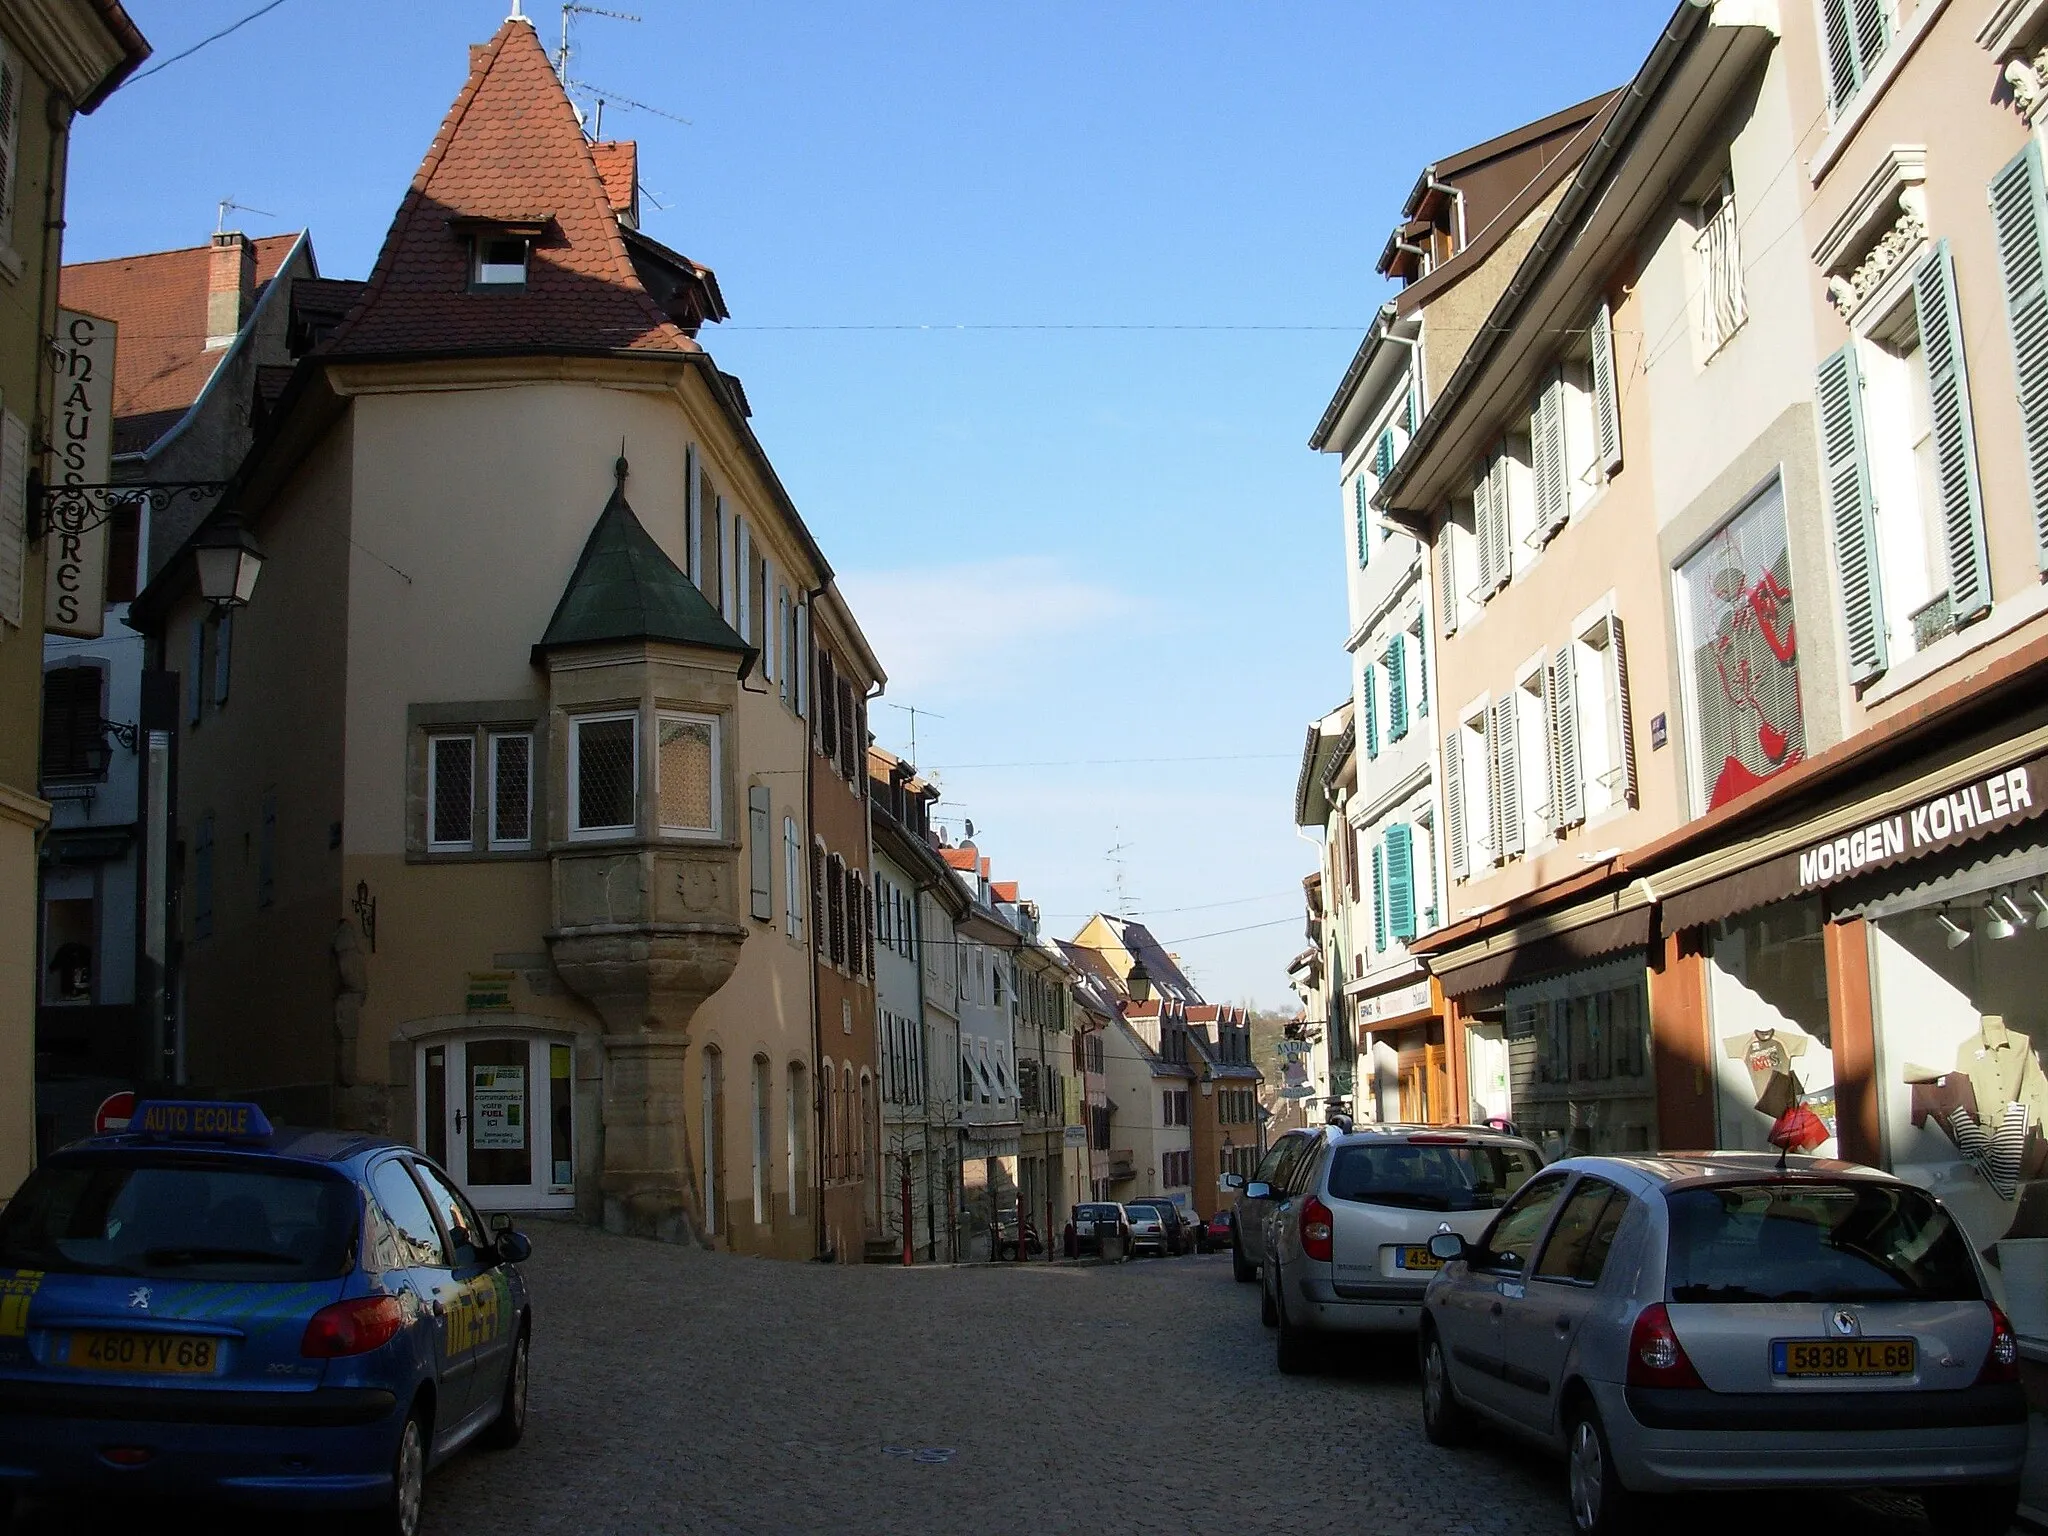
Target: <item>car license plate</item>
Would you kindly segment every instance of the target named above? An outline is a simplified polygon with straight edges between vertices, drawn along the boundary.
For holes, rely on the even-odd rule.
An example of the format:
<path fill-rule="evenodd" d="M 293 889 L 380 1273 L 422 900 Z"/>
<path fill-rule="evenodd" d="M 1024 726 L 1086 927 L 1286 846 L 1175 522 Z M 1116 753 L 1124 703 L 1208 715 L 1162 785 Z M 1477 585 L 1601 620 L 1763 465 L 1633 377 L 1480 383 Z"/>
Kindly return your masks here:
<path fill-rule="evenodd" d="M 1095 1224 L 1091 1221 L 1083 1221 L 1077 1224 L 1077 1234 L 1082 1235 L 1092 1235 L 1095 1230 Z"/>
<path fill-rule="evenodd" d="M 106 1331 L 80 1331 L 70 1334 L 67 1361 L 71 1366 L 86 1370 L 185 1375 L 213 1374 L 217 1366 L 218 1340 L 213 1338 Z"/>
<path fill-rule="evenodd" d="M 1896 1377 L 1913 1375 L 1917 1367 L 1917 1342 L 1909 1338 L 1821 1339 L 1776 1340 L 1772 1344 L 1772 1374 L 1787 1377 Z"/>
<path fill-rule="evenodd" d="M 1444 1262 L 1435 1256 L 1427 1246 L 1409 1245 L 1396 1250 L 1396 1267 L 1401 1269 L 1434 1271 L 1442 1268 Z"/>

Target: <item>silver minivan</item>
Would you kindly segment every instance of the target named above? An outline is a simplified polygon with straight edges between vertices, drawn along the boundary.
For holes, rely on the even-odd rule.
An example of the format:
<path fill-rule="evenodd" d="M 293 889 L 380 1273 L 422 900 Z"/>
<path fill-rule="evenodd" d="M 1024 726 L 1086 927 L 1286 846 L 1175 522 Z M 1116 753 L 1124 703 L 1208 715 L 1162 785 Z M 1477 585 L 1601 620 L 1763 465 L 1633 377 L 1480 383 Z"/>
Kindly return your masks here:
<path fill-rule="evenodd" d="M 1458 1442 L 1475 1414 L 1564 1453 L 1572 1520 L 1583 1536 L 1642 1528 L 1646 1497 L 1681 1490 L 1883 1485 L 1917 1491 L 1943 1536 L 2002 1536 L 2014 1516 L 2028 1433 L 2014 1331 L 1990 1297 L 1970 1243 L 1940 1203 L 1919 1188 L 1872 1168 L 1802 1157 L 1714 1153 L 1567 1159 L 1528 1182 L 1476 1241 L 1448 1231 L 1430 1241 L 1444 1268 L 1428 1290 L 1420 1337 L 1424 1432 L 1440 1445 Z"/>
<path fill-rule="evenodd" d="M 1325 1332 L 1407 1332 L 1417 1328 L 1426 1289 L 1442 1265 L 1428 1245 L 1439 1230 L 1477 1237 L 1507 1200 L 1544 1166 L 1534 1143 L 1487 1128 L 1379 1125 L 1326 1133 L 1295 1166 L 1264 1220 L 1264 1320 L 1277 1329 L 1277 1363 L 1281 1371 L 1294 1374 L 1313 1365 L 1314 1335 Z"/>

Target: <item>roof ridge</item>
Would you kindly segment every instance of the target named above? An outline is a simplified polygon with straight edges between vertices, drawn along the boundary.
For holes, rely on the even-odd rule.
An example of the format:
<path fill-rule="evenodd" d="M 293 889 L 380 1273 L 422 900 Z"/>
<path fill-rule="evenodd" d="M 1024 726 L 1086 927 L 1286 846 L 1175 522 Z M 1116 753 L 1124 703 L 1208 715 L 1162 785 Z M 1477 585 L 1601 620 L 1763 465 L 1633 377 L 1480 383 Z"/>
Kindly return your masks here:
<path fill-rule="evenodd" d="M 61 263 L 61 271 L 72 271 L 84 268 L 165 257 L 206 253 L 212 248 L 210 240 L 201 244 L 130 253 Z M 244 236 L 253 246 L 275 241 L 295 241 L 311 232 L 307 227 L 294 231 L 255 236 Z"/>

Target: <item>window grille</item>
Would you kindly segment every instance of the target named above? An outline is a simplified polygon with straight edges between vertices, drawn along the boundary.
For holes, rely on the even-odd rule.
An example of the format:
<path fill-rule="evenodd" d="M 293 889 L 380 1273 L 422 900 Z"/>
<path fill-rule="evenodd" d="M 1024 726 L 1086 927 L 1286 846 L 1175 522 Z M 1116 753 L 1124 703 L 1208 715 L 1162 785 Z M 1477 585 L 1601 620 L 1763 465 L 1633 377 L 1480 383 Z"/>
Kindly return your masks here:
<path fill-rule="evenodd" d="M 576 721 L 574 767 L 576 778 L 574 831 L 629 832 L 635 824 L 636 719 L 630 715 Z"/>

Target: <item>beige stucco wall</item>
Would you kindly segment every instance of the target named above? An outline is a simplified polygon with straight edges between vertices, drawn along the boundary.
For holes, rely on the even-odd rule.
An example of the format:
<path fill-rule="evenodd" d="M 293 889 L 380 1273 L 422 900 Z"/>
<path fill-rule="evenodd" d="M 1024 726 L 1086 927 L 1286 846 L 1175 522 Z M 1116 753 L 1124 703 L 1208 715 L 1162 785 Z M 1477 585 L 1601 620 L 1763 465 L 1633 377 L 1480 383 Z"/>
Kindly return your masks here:
<path fill-rule="evenodd" d="M 1915 703 L 2048 632 L 2048 591 L 2044 591 L 2035 543 L 2002 278 L 1986 191 L 1993 177 L 2026 143 L 2029 131 L 2001 82 L 2005 59 L 1983 50 L 1974 37 L 1988 7 L 1946 5 L 1861 120 L 1845 131 L 1826 125 L 1821 57 L 1809 7 L 1782 7 L 1793 112 L 1797 120 L 1822 119 L 1790 172 L 1812 196 L 1801 247 L 1809 254 L 1894 145 L 1925 145 L 1928 242 L 1948 240 L 1954 260 L 1982 488 L 1994 605 L 1992 614 L 1893 669 L 1845 707 L 1845 725 L 1852 734 Z M 1825 301 L 1825 276 L 1808 255 L 1805 273 L 1822 356 L 1847 342 L 1850 328 Z M 1907 23 L 1931 1 L 1909 1 Z M 1820 158 L 1835 156 L 1815 180 Z"/>
<path fill-rule="evenodd" d="M 1423 309 L 1422 347 L 1426 402 L 1435 401 L 1468 351 L 1571 182 L 1569 177 L 1531 211 L 1486 259 Z"/>
<path fill-rule="evenodd" d="M 428 865 L 405 857 L 408 705 L 529 699 L 544 714 L 547 683 L 529 660 L 609 493 L 622 437 L 631 469 L 625 494 L 648 533 L 685 569 L 685 447 L 697 443 L 731 509 L 737 504 L 791 587 L 802 558 L 694 377 L 637 387 L 578 380 L 356 396 L 355 493 L 350 589 L 345 892 L 365 880 L 379 901 L 380 945 L 370 967 L 360 1058 L 364 1072 L 384 1075 L 393 1031 L 460 1014 L 467 972 L 498 968 L 499 957 L 541 955 L 552 919 L 547 859 Z M 739 693 L 731 739 L 735 830 L 747 837 L 745 789 L 756 782 L 770 787 L 774 918 L 752 922 L 733 977 L 694 1016 L 686 1107 L 694 1162 L 702 1162 L 700 1065 L 707 1045 L 722 1052 L 724 1197 L 716 1222 L 722 1245 L 795 1255 L 811 1252 L 811 1200 L 800 1190 L 794 1215 L 788 1197 L 788 1068 L 798 1064 L 805 1096 L 812 1090 L 808 948 L 787 931 L 782 822 L 789 815 L 808 836 L 803 796 L 804 725 L 756 673 Z M 595 1014 L 542 969 L 514 981 L 515 1007 L 534 1020 L 556 1019 L 576 1034 L 579 1107 L 594 1105 L 601 1066 Z M 769 1060 L 769 1220 L 753 1221 L 751 1070 L 756 1054 Z M 588 1112 L 579 1131 L 579 1192 L 594 1174 L 598 1141 Z M 809 1103 L 799 1105 L 806 1155 L 814 1132 Z"/>

